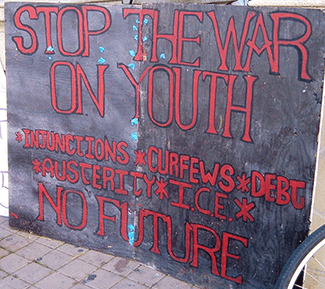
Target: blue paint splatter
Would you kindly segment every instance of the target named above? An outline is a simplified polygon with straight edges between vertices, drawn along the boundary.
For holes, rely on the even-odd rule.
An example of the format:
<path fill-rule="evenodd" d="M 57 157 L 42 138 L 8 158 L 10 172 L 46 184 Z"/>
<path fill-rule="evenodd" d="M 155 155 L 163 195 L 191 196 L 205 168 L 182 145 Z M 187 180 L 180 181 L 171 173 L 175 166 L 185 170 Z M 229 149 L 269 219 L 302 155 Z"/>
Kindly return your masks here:
<path fill-rule="evenodd" d="M 50 45 L 47 49 L 47 51 L 49 51 L 53 52 L 54 50 L 55 49 L 51 46 Z"/>
<path fill-rule="evenodd" d="M 138 125 L 138 118 L 133 118 L 131 121 L 131 125 Z"/>
<path fill-rule="evenodd" d="M 143 40 L 142 38 L 143 42 L 144 42 L 148 40 L 149 39 L 145 36 L 144 38 L 143 36 Z"/>
<path fill-rule="evenodd" d="M 148 23 L 148 19 L 144 19 L 144 24 L 147 25 Z"/>
<path fill-rule="evenodd" d="M 135 69 L 135 64 L 133 63 L 131 63 L 127 65 L 132 69 Z"/>
<path fill-rule="evenodd" d="M 134 50 L 129 50 L 129 54 L 133 57 L 135 57 L 135 55 L 136 55 Z"/>
<path fill-rule="evenodd" d="M 137 31 L 138 29 L 136 25 L 133 25 L 133 31 Z"/>
<path fill-rule="evenodd" d="M 134 38 L 137 42 L 138 40 L 138 35 L 135 35 Z"/>
<path fill-rule="evenodd" d="M 50 57 L 48 57 L 49 60 L 53 60 L 52 59 L 51 55 Z"/>
<path fill-rule="evenodd" d="M 165 53 L 162 53 L 160 56 L 161 59 L 166 59 L 166 57 Z"/>
<path fill-rule="evenodd" d="M 129 233 L 128 231 L 129 243 L 132 247 L 134 243 L 134 227 L 131 223 L 129 226 L 128 224 Z"/>
<path fill-rule="evenodd" d="M 134 140 L 137 140 L 137 132 L 131 134 L 131 138 Z"/>
<path fill-rule="evenodd" d="M 136 22 L 138 25 L 140 23 L 139 19 L 137 19 Z"/>
<path fill-rule="evenodd" d="M 106 62 L 106 61 L 102 56 L 98 61 L 98 63 L 102 64 Z"/>
<path fill-rule="evenodd" d="M 99 50 L 102 54 L 105 50 L 105 48 L 103 47 L 99 47 Z"/>

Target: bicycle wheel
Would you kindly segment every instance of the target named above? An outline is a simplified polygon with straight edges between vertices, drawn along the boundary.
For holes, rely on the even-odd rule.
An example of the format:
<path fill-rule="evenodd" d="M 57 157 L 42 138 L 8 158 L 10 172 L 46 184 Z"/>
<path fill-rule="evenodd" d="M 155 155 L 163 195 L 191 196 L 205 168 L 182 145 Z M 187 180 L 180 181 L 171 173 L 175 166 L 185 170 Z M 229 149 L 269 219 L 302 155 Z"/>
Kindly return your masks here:
<path fill-rule="evenodd" d="M 316 255 L 325 245 L 325 225 L 323 225 L 304 240 L 298 248 L 296 249 L 288 260 L 280 275 L 278 280 L 275 286 L 275 289 L 309 288 L 312 289 L 316 288 L 315 285 L 310 285 L 313 287 L 305 287 L 306 278 L 311 278 L 312 282 L 315 282 L 321 285 L 317 288 L 325 288 L 325 267 L 317 259 Z M 312 260 L 316 260 L 319 269 L 315 270 L 310 270 L 313 272 L 308 272 L 308 263 Z M 297 284 L 297 280 L 299 276 L 302 277 L 300 283 L 301 284 Z M 314 273 L 316 273 L 316 276 L 308 277 Z M 322 251 L 322 256 L 324 256 Z"/>

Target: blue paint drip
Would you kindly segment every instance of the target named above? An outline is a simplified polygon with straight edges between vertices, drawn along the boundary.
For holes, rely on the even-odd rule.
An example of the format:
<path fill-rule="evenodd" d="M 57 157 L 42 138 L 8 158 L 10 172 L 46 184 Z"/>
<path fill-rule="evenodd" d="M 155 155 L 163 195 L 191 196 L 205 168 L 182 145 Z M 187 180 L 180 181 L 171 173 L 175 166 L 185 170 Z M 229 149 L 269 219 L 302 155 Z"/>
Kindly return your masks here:
<path fill-rule="evenodd" d="M 131 125 L 138 125 L 138 118 L 133 118 L 131 121 Z"/>
<path fill-rule="evenodd" d="M 133 25 L 133 31 L 137 31 L 138 29 L 136 25 Z"/>
<path fill-rule="evenodd" d="M 129 232 L 128 233 L 129 243 L 132 247 L 134 243 L 134 227 L 131 223 L 130 225 L 128 225 Z"/>
<path fill-rule="evenodd" d="M 105 50 L 105 48 L 103 47 L 99 47 L 99 50 L 102 54 Z"/>
<path fill-rule="evenodd" d="M 137 140 L 137 132 L 131 134 L 131 138 L 134 140 Z"/>
<path fill-rule="evenodd" d="M 140 23 L 139 19 L 137 19 L 136 22 L 138 25 Z"/>
<path fill-rule="evenodd" d="M 55 49 L 51 46 L 50 45 L 47 49 L 47 51 L 49 51 L 53 52 L 54 50 Z"/>
<path fill-rule="evenodd" d="M 131 63 L 127 65 L 132 69 L 135 69 L 135 64 L 133 63 Z"/>
<path fill-rule="evenodd" d="M 53 60 L 52 59 L 51 55 L 50 57 L 48 57 L 49 60 Z"/>
<path fill-rule="evenodd" d="M 136 55 L 134 50 L 129 50 L 129 54 L 133 57 L 135 57 L 135 55 Z"/>
<path fill-rule="evenodd" d="M 148 23 L 148 19 L 144 19 L 144 24 L 147 25 Z"/>
<path fill-rule="evenodd" d="M 106 62 L 106 61 L 102 56 L 99 60 L 98 58 L 98 63 L 102 64 Z"/>
<path fill-rule="evenodd" d="M 138 40 L 138 35 L 135 35 L 134 38 L 137 42 Z"/>
<path fill-rule="evenodd" d="M 142 38 L 143 42 L 144 42 L 148 40 L 149 39 L 145 36 L 144 38 L 143 36 L 143 40 Z"/>
<path fill-rule="evenodd" d="M 166 59 L 166 57 L 165 53 L 162 53 L 160 56 L 161 59 Z"/>

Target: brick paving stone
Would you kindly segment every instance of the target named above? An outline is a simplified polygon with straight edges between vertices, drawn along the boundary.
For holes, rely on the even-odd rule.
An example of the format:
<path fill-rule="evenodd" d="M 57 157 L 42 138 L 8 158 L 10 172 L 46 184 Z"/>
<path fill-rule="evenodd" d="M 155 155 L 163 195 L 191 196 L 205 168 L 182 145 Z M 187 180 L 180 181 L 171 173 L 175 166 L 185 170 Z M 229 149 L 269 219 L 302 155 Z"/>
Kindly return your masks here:
<path fill-rule="evenodd" d="M 118 257 L 113 258 L 113 259 L 103 266 L 101 267 L 104 269 L 119 275 L 126 276 L 130 273 L 136 268 L 140 266 L 140 263 L 139 263 L 135 261 L 125 259 Z"/>
<path fill-rule="evenodd" d="M 127 277 L 127 278 L 134 281 L 145 285 L 150 287 L 151 286 L 156 283 L 165 276 L 164 274 L 152 269 L 142 265 L 132 271 Z"/>
<path fill-rule="evenodd" d="M 49 247 L 54 249 L 64 244 L 64 242 L 56 240 L 54 240 L 44 237 L 40 237 L 34 242 L 36 242 Z"/>
<path fill-rule="evenodd" d="M 70 289 L 89 289 L 91 288 L 83 284 L 79 283 L 77 284 L 76 284 L 69 288 Z"/>
<path fill-rule="evenodd" d="M 0 289 L 87 289 L 91 288 L 96 289 L 122 289 L 127 288 L 142 289 L 150 287 L 154 289 L 177 288 L 183 289 L 194 288 L 198 289 L 199 287 L 190 285 L 133 261 L 72 245 L 62 242 L 16 230 L 9 228 L 7 218 L 0 217 L 0 246 L 6 249 L 0 248 Z M 35 260 L 39 263 L 30 262 L 30 260 Z M 50 270 L 55 270 L 59 269 L 57 273 Z M 95 268 L 102 265 L 102 269 Z M 120 276 L 128 276 L 124 279 Z M 16 252 L 11 253 L 7 251 Z"/>
<path fill-rule="evenodd" d="M 72 257 L 62 252 L 55 250 L 35 260 L 39 263 L 48 267 L 54 270 L 56 270 L 66 264 L 70 261 L 71 261 Z"/>
<path fill-rule="evenodd" d="M 7 230 L 2 228 L 0 228 L 0 239 L 2 239 L 7 237 L 13 234 L 13 232 Z"/>
<path fill-rule="evenodd" d="M 35 242 L 32 242 L 23 248 L 17 251 L 16 250 L 16 254 L 21 256 L 27 259 L 32 260 L 37 259 L 48 253 L 53 249 L 51 248 Z"/>
<path fill-rule="evenodd" d="M 3 289 L 26 289 L 30 287 L 30 284 L 27 283 L 23 281 L 12 276 L 9 276 L 2 280 L 1 280 L 0 284 L 0 288 Z"/>
<path fill-rule="evenodd" d="M 59 272 L 77 280 L 81 280 L 82 279 L 87 275 L 96 269 L 96 266 L 93 265 L 81 260 L 77 259 L 75 259 L 69 263 L 58 270 Z"/>
<path fill-rule="evenodd" d="M 151 288 L 158 289 L 163 289 L 170 288 L 177 289 L 175 288 L 184 289 L 190 289 L 192 286 L 184 282 L 173 278 L 169 276 L 167 276 L 162 279 L 155 285 Z"/>
<path fill-rule="evenodd" d="M 40 237 L 36 235 L 31 232 L 19 231 L 17 231 L 16 234 L 24 237 L 27 239 L 32 240 L 30 241 L 34 241 Z"/>
<path fill-rule="evenodd" d="M 0 224 L 5 223 L 3 222 L 8 222 L 8 217 L 0 216 Z"/>
<path fill-rule="evenodd" d="M 0 265 L 0 269 L 1 269 L 6 272 L 11 273 L 12 273 L 23 267 L 29 263 L 30 262 L 26 259 L 13 253 L 1 259 Z"/>
<path fill-rule="evenodd" d="M 143 265 L 135 261 L 125 259 L 118 257 L 64 243 L 44 237 L 39 237 L 35 235 L 13 229 L 8 226 L 8 218 L 4 218 L 0 216 L 0 247 L 0 270 L 0 289 L 90 289 L 122 289 L 127 288 L 142 289 L 150 287 L 154 289 L 177 288 L 183 289 L 196 288 L 202 288 L 187 284 Z M 54 272 L 50 270 L 57 270 L 60 272 Z M 30 261 L 34 259 L 37 263 Z M 128 276 L 125 278 L 120 276 Z"/>
<path fill-rule="evenodd" d="M 67 289 L 71 287 L 74 283 L 76 281 L 66 276 L 56 272 L 54 272 L 40 281 L 33 285 L 37 287 L 37 288 L 44 289 Z"/>
<path fill-rule="evenodd" d="M 76 246 L 69 244 L 65 244 L 59 247 L 58 246 L 58 250 L 72 256 L 82 255 L 86 253 L 89 249 L 84 248 Z"/>
<path fill-rule="evenodd" d="M 144 285 L 140 284 L 128 279 L 124 279 L 109 289 L 123 289 L 127 288 L 138 289 L 147 289 L 148 287 Z"/>
<path fill-rule="evenodd" d="M 13 252 L 25 246 L 31 242 L 30 240 L 26 239 L 23 237 L 16 234 L 13 234 L 9 236 L 0 241 L 0 246 Z"/>
<path fill-rule="evenodd" d="M 118 282 L 123 279 L 123 278 L 115 274 L 102 269 L 97 270 L 91 274 L 81 282 L 79 283 L 81 283 L 95 289 L 105 289 L 110 288 Z"/>
<path fill-rule="evenodd" d="M 31 263 L 15 272 L 15 276 L 24 281 L 28 282 L 32 284 L 40 280 L 51 273 L 51 270 L 40 265 L 35 263 Z"/>
<path fill-rule="evenodd" d="M 93 250 L 89 250 L 83 255 L 78 258 L 97 266 L 100 266 L 106 263 L 112 259 L 114 258 L 114 256 L 107 254 L 99 252 Z"/>
<path fill-rule="evenodd" d="M 1 270 L 0 271 L 0 280 L 4 278 L 8 275 L 7 273 Z M 1 280 L 0 282 L 1 284 Z"/>
<path fill-rule="evenodd" d="M 9 252 L 7 250 L 0 248 L 0 258 L 1 258 L 9 254 Z"/>
<path fill-rule="evenodd" d="M 7 230 L 8 231 L 9 231 L 13 233 L 17 232 L 17 230 L 10 227 L 9 225 L 9 221 L 6 221 L 0 224 L 0 228 L 3 228 Z"/>

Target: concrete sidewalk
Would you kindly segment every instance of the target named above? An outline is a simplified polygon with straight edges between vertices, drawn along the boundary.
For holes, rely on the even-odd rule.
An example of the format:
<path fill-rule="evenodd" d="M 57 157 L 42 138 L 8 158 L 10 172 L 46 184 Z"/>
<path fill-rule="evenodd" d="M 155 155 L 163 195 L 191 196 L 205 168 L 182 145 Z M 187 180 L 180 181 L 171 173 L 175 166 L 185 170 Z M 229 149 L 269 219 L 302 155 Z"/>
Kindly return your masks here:
<path fill-rule="evenodd" d="M 36 289 L 87 289 L 91 288 L 96 289 L 120 289 L 129 288 L 142 289 L 147 288 L 164 289 L 185 288 L 183 289 L 196 288 L 200 288 L 190 284 L 185 283 L 137 262 L 102 253 L 96 251 L 78 247 L 62 242 L 16 230 L 10 228 L 8 224 L 8 218 L 0 216 L 0 288 L 6 288 L 21 289 L 25 288 Z"/>

